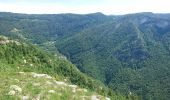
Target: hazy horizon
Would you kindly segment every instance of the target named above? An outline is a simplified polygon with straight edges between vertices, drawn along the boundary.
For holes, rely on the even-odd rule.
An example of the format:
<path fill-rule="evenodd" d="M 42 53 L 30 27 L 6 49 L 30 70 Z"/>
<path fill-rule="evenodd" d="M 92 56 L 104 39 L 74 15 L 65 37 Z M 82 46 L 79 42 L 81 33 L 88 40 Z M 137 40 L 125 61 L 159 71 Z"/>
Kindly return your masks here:
<path fill-rule="evenodd" d="M 147 12 L 136 12 L 132 13 L 118 14 L 105 14 L 101 12 L 98 12 L 86 13 L 81 14 L 83 13 L 24 13 L 20 12 L 22 13 L 12 12 L 4 11 L 0 11 L 0 13 L 9 13 L 20 14 L 24 14 L 28 15 L 26 14 L 30 15 L 28 14 L 35 15 L 50 15 L 57 14 L 55 15 L 60 14 L 74 14 L 81 15 L 92 14 L 99 13 L 103 14 L 107 16 L 113 16 L 111 15 L 116 16 L 121 16 L 131 14 L 145 13 L 161 14 L 170 14 L 170 13 L 161 13 Z"/>
<path fill-rule="evenodd" d="M 170 6 L 169 8 L 170 1 L 166 0 L 156 0 L 158 1 L 152 0 L 148 0 L 150 1 L 144 0 L 4 0 L 0 0 L 0 12 L 11 12 L 15 13 L 34 14 L 56 14 L 65 13 L 84 14 L 100 12 L 107 15 L 122 15 L 132 13 L 148 12 L 159 13 L 170 13 Z"/>

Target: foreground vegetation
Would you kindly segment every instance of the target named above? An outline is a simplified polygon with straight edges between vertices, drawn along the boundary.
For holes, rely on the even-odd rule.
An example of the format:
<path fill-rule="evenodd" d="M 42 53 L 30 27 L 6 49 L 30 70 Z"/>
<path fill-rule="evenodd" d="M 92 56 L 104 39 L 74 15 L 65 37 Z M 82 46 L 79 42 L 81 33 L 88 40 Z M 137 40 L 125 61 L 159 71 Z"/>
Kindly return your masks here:
<path fill-rule="evenodd" d="M 30 100 L 34 99 L 39 100 L 78 100 L 82 99 L 85 100 L 89 100 L 94 98 L 102 100 L 110 100 L 110 98 L 99 95 L 86 89 L 79 88 L 77 85 L 72 85 L 65 82 L 60 81 L 56 81 L 55 78 L 52 77 L 46 74 L 39 74 L 32 72 L 27 73 L 23 72 L 1 72 L 0 78 L 1 82 L 0 85 L 1 89 L 0 90 L 0 94 L 1 100 L 16 100 L 20 99 L 25 100 Z"/>

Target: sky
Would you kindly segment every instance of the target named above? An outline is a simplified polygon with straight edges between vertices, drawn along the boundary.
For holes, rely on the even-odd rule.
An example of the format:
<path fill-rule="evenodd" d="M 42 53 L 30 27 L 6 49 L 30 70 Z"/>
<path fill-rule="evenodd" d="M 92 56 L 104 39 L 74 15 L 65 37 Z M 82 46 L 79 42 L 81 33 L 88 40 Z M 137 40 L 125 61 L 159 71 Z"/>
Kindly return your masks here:
<path fill-rule="evenodd" d="M 170 0 L 0 0 L 0 12 L 11 12 L 18 13 L 37 14 L 49 14 L 68 13 L 85 14 L 90 13 L 101 12 L 107 15 L 119 15 L 131 13 L 145 12 L 162 13 L 170 13 Z"/>

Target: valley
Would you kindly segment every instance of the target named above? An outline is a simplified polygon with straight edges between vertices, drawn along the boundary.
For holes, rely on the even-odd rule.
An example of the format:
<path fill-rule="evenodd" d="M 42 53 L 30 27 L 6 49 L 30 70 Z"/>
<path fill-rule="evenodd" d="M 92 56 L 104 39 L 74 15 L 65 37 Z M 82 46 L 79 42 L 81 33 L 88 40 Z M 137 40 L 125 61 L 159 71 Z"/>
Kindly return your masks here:
<path fill-rule="evenodd" d="M 23 66 L 31 66 L 24 68 L 20 67 L 20 71 L 27 72 L 38 72 L 67 77 L 70 76 L 70 82 L 79 85 L 83 88 L 88 88 L 93 91 L 98 91 L 99 86 L 96 83 L 106 87 L 106 91 L 103 92 L 109 94 L 108 90 L 112 90 L 114 97 L 116 96 L 115 92 L 118 93 L 118 97 L 124 99 L 131 98 L 147 100 L 168 100 L 170 95 L 170 78 L 169 80 L 170 72 L 170 30 L 170 14 L 157 14 L 145 12 L 146 13 L 141 13 L 122 15 L 105 15 L 101 13 L 83 14 L 21 14 L 0 12 L 0 35 L 8 37 L 11 39 L 22 41 L 18 46 L 22 47 L 21 49 L 16 48 L 17 56 L 13 54 L 14 52 L 3 53 L 3 50 L 10 50 L 14 48 L 11 44 L 9 49 L 4 49 L 3 45 L 8 45 L 8 43 L 1 40 L 0 45 L 2 49 L 1 52 L 1 66 L 5 64 L 10 67 L 1 67 L 1 69 L 8 71 L 11 67 L 11 64 L 17 66 L 21 66 L 21 60 L 23 56 L 27 59 L 29 63 Z M 23 47 L 22 42 L 26 44 L 33 44 L 39 48 L 41 52 L 35 52 L 37 49 L 29 51 L 25 50 Z M 25 46 L 30 49 L 35 47 L 33 46 Z M 40 60 L 36 60 L 34 56 L 38 56 Z M 9 57 L 4 59 L 5 58 L 2 56 Z M 12 70 L 16 70 L 17 67 L 13 69 Z M 31 70 L 33 66 L 34 70 Z M 91 81 L 95 79 L 95 82 Z M 132 97 L 129 97 L 130 93 Z M 49 61 L 49 59 L 53 60 Z"/>

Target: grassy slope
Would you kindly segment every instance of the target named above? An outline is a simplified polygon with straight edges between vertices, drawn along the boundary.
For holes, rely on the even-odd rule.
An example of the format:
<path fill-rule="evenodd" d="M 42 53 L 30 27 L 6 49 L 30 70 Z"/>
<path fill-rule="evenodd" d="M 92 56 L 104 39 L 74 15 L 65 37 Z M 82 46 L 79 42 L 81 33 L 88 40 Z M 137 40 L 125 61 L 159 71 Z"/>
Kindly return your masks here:
<path fill-rule="evenodd" d="M 38 74 L 37 73 L 33 73 L 27 72 L 28 73 L 20 72 L 1 72 L 0 79 L 1 83 L 0 84 L 0 96 L 2 100 L 16 100 L 26 98 L 30 99 L 51 100 L 79 100 L 85 98 L 83 99 L 89 100 L 95 96 L 100 99 L 103 100 L 105 100 L 105 97 L 99 95 L 86 89 L 83 89 L 79 87 L 76 87 L 76 85 L 72 85 L 61 81 L 56 81 L 56 79 L 49 76 L 47 77 L 33 77 Z M 16 90 L 16 88 L 12 88 L 14 85 L 21 89 L 23 91 Z M 15 91 L 15 94 L 12 94 L 11 91 Z M 39 73 L 38 75 L 40 75 Z M 49 77 L 51 78 L 48 78 Z"/>

